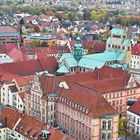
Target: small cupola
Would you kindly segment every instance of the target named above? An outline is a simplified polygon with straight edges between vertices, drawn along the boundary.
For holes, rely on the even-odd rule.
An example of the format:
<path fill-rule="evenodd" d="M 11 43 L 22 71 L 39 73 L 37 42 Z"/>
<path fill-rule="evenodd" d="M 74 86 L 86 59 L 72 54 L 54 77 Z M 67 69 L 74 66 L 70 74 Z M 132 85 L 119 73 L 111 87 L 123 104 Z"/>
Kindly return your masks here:
<path fill-rule="evenodd" d="M 81 39 L 82 38 L 78 37 L 76 38 L 76 42 L 74 46 L 73 52 L 74 58 L 78 61 L 82 58 L 83 54 L 83 47 L 81 43 Z"/>

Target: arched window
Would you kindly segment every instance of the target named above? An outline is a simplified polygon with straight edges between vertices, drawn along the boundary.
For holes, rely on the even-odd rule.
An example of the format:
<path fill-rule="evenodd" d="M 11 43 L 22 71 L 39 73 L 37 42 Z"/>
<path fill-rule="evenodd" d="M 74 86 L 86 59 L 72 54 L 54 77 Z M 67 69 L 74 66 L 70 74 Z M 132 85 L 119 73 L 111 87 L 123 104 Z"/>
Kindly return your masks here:
<path fill-rule="evenodd" d="M 111 140 L 111 134 L 108 134 L 108 139 L 106 140 Z"/>
<path fill-rule="evenodd" d="M 103 132 L 102 136 L 102 140 L 106 140 L 106 136 Z"/>
<path fill-rule="evenodd" d="M 102 129 L 105 130 L 106 130 L 106 121 L 103 121 L 102 124 Z"/>

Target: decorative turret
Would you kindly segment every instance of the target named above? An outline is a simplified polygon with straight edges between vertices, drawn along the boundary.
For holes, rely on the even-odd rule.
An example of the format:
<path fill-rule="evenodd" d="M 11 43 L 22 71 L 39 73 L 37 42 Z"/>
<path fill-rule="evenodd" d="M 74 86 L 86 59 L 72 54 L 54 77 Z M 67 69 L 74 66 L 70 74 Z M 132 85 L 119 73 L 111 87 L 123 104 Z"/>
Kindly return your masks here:
<path fill-rule="evenodd" d="M 78 61 L 82 58 L 83 54 L 83 46 L 82 46 L 80 37 L 77 37 L 76 40 L 76 44 L 74 46 L 73 53 L 76 60 Z"/>

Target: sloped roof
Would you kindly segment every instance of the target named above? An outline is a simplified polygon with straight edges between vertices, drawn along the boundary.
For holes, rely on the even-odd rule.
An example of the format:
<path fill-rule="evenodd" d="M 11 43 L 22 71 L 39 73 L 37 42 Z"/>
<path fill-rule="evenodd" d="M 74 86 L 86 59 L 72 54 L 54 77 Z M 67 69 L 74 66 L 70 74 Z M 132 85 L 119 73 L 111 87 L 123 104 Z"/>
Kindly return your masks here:
<path fill-rule="evenodd" d="M 60 89 L 59 86 L 60 82 L 64 82 L 65 81 L 68 86 L 70 86 L 75 83 L 79 83 L 83 84 L 88 87 L 88 86 L 93 89 L 95 85 L 95 90 L 100 91 L 100 93 L 104 93 L 104 89 L 107 92 L 113 91 L 116 89 L 114 88 L 121 89 L 125 89 L 126 84 L 130 76 L 127 71 L 125 71 L 120 68 L 112 68 L 105 66 L 100 69 L 97 69 L 93 72 L 81 73 L 77 73 L 72 75 L 54 76 L 49 76 L 45 74 L 41 75 L 40 77 L 41 87 L 44 93 L 44 99 L 48 98 L 47 97 L 46 95 L 49 93 L 56 92 L 59 94 Z M 111 88 L 111 82 L 113 86 Z M 106 82 L 105 84 L 104 86 L 104 82 Z M 100 86 L 101 83 L 101 88 Z M 97 85 L 96 83 L 97 81 Z"/>
<path fill-rule="evenodd" d="M 70 88 L 66 90 L 62 90 L 60 96 L 77 103 L 78 104 L 79 104 L 87 108 L 88 108 L 89 112 L 88 113 L 84 112 L 82 112 L 88 115 L 88 116 L 96 118 L 97 117 L 99 117 L 103 115 L 110 115 L 117 114 L 117 113 L 113 108 L 103 96 L 95 91 L 95 90 L 88 88 L 80 84 L 73 84 Z M 65 105 L 73 108 L 73 107 L 60 100 L 58 102 L 64 103 Z M 75 108 L 77 111 L 79 110 Z M 84 98 L 81 98 L 82 97 Z"/>
<path fill-rule="evenodd" d="M 57 140 L 62 140 L 61 137 L 62 135 L 62 138 L 66 136 L 66 138 L 65 140 L 73 140 L 71 139 L 66 139 L 68 138 L 70 138 L 61 132 L 57 130 L 55 131 L 56 130 L 52 127 L 51 127 L 46 123 L 44 123 L 36 119 L 25 114 L 20 113 L 13 109 L 8 107 L 6 107 L 2 113 L 1 112 L 0 118 L 6 118 L 6 127 L 10 128 L 11 130 L 15 127 L 15 132 L 16 131 L 22 135 L 30 140 L 34 140 L 35 138 L 39 139 L 39 137 L 42 133 L 42 130 L 46 130 L 46 131 L 50 132 L 50 138 L 49 136 L 47 140 L 56 140 L 51 138 L 56 138 L 56 136 L 59 136 Z M 20 118 L 20 120 L 18 124 L 17 123 Z M 20 128 L 22 128 L 21 132 L 20 129 Z M 15 125 L 16 125 L 17 125 L 16 128 Z M 25 133 L 26 131 L 26 135 Z"/>
<path fill-rule="evenodd" d="M 28 75 L 30 76 L 19 76 L 14 78 L 14 79 L 17 83 L 19 86 L 20 87 L 27 85 L 29 82 L 30 81 L 32 80 L 34 76 L 32 75 Z"/>
<path fill-rule="evenodd" d="M 84 55 L 83 56 L 79 61 L 80 62 L 77 62 L 73 55 L 71 53 L 67 53 L 63 54 L 61 58 L 59 60 L 60 66 L 61 64 L 61 63 L 66 61 L 66 62 L 68 65 L 68 67 L 75 67 L 77 66 L 89 69 L 93 69 L 94 70 L 95 68 L 99 68 L 103 67 L 106 63 L 106 62 L 118 60 L 118 61 L 122 61 L 125 57 L 126 53 L 125 52 L 121 52 L 110 50 L 106 50 L 105 52 L 101 53 L 92 54 Z M 60 71 L 60 69 L 59 70 L 59 72 L 62 73 L 64 73 Z M 65 64 L 66 63 L 62 64 L 65 65 Z M 59 67 L 61 68 L 63 66 Z"/>
<path fill-rule="evenodd" d="M 49 140 L 74 140 L 74 138 L 72 138 L 69 136 L 65 134 L 64 133 L 57 130 L 56 130 L 52 136 L 51 134 L 51 138 L 50 136 Z"/>
<path fill-rule="evenodd" d="M 14 27 L 10 26 L 0 26 L 0 33 L 17 33 L 18 32 Z"/>
<path fill-rule="evenodd" d="M 140 116 L 140 99 L 134 103 L 128 110 L 129 111 L 139 116 Z"/>
<path fill-rule="evenodd" d="M 119 36 L 123 34 L 125 30 L 126 29 L 120 28 L 113 28 L 111 32 L 112 32 L 113 35 L 119 35 Z"/>
<path fill-rule="evenodd" d="M 19 95 L 22 101 L 24 102 L 25 92 L 20 92 Z"/>
<path fill-rule="evenodd" d="M 131 50 L 131 54 L 133 55 L 137 55 L 140 56 L 140 43 L 139 43 L 135 45 L 134 45 Z"/>
<path fill-rule="evenodd" d="M 57 62 L 55 58 L 56 57 L 51 56 L 53 57 L 48 57 L 44 59 L 43 58 L 41 59 L 32 60 L 19 62 L 8 63 L 4 64 L 0 64 L 0 71 L 1 75 L 6 72 L 19 75 L 30 75 L 36 73 L 34 72 L 46 71 L 46 70 L 51 73 L 54 73 L 56 71 L 57 67 Z"/>

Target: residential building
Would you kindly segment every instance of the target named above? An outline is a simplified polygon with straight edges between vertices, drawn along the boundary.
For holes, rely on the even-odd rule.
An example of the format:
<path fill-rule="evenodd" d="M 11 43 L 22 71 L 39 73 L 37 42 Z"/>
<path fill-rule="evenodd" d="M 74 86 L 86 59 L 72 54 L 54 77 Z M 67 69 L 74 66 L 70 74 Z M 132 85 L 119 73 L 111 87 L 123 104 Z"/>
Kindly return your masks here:
<path fill-rule="evenodd" d="M 9 26 L 0 26 L 0 44 L 10 43 L 19 44 L 20 40 L 20 34 L 18 30 L 13 27 Z"/>
<path fill-rule="evenodd" d="M 0 121 L 1 127 L 0 125 L 1 136 L 0 140 L 8 140 L 6 139 L 13 140 L 49 140 L 53 140 L 58 139 L 56 140 L 61 140 L 64 138 L 68 139 L 69 140 L 74 140 L 74 139 L 59 131 L 57 130 L 56 132 L 54 128 L 49 126 L 49 125 L 38 120 L 34 118 L 18 112 L 13 109 L 6 107 L 0 116 Z"/>
<path fill-rule="evenodd" d="M 138 70 L 139 68 L 140 70 L 140 44 L 137 44 L 133 46 L 131 50 L 131 64 L 130 68 Z"/>
<path fill-rule="evenodd" d="M 21 112 L 24 112 L 25 110 L 25 104 L 24 100 L 25 90 L 25 86 L 27 86 L 30 82 L 32 80 L 33 76 L 27 76 L 23 77 L 16 77 L 16 78 L 11 81 L 13 82 L 6 83 L 5 82 L 1 88 L 1 95 L 0 93 L 1 100 L 1 104 L 6 105 L 13 107 Z"/>
<path fill-rule="evenodd" d="M 140 100 L 136 101 L 129 109 L 128 107 L 127 115 L 129 119 L 128 126 L 129 124 L 129 129 L 135 133 L 136 135 L 140 135 L 140 110 L 139 112 L 140 108 Z"/>

